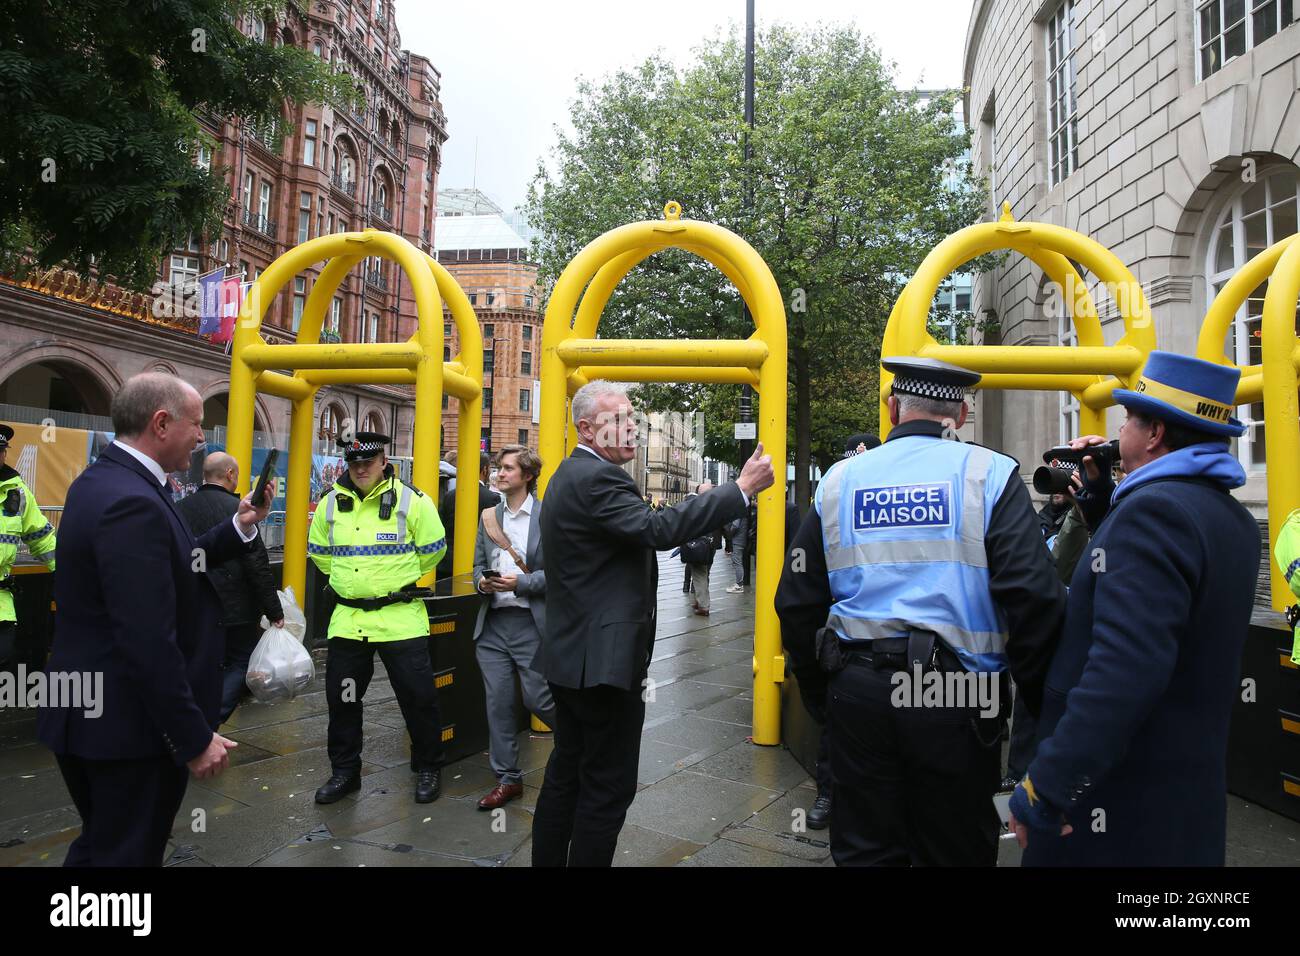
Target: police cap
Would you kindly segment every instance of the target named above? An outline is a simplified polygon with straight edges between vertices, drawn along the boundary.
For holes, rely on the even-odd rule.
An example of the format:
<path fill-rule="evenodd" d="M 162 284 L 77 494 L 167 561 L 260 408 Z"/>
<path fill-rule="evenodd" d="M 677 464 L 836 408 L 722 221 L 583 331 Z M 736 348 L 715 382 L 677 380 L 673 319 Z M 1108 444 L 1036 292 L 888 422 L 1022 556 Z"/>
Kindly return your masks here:
<path fill-rule="evenodd" d="M 345 461 L 350 462 L 368 460 L 378 456 L 391 441 L 389 436 L 373 432 L 356 432 L 350 442 L 341 438 L 337 440 L 338 446 L 342 449 Z"/>
<path fill-rule="evenodd" d="M 846 438 L 844 444 L 844 453 L 846 458 L 856 454 L 859 445 L 863 445 L 869 451 L 881 445 L 881 440 L 877 435 L 869 433 L 857 433 Z"/>
<path fill-rule="evenodd" d="M 15 433 L 13 428 L 4 424 L 0 424 L 0 449 L 7 448 Z"/>
<path fill-rule="evenodd" d="M 907 394 L 944 401 L 964 401 L 966 389 L 980 381 L 981 375 L 955 365 L 932 358 L 914 357 L 883 357 L 881 365 L 895 376 L 892 382 L 892 392 Z"/>

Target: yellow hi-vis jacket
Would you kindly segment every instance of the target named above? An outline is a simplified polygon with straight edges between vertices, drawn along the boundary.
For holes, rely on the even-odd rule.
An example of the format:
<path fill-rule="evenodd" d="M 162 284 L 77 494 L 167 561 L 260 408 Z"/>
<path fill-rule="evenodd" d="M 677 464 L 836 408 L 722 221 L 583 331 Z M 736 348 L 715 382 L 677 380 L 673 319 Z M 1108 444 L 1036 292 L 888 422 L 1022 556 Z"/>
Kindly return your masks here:
<path fill-rule="evenodd" d="M 430 498 L 395 477 L 390 464 L 382 477 L 363 498 L 345 474 L 318 503 L 309 532 L 308 555 L 320 571 L 330 577 L 330 587 L 341 597 L 356 599 L 383 597 L 412 584 L 435 567 L 446 549 L 445 533 L 438 513 Z M 373 611 L 337 605 L 331 618 L 328 636 L 380 642 L 404 640 L 429 634 L 429 619 L 422 600 L 391 604 Z M 391 513 L 385 518 L 380 517 L 383 496 L 392 491 Z"/>
<path fill-rule="evenodd" d="M 1290 514 L 1279 532 L 1274 551 L 1274 557 L 1294 594 L 1300 597 L 1300 508 Z M 1293 638 L 1292 662 L 1300 664 L 1300 623 L 1296 623 Z"/>
<path fill-rule="evenodd" d="M 0 468 L 0 580 L 9 576 L 17 555 L 19 544 L 26 544 L 32 556 L 41 557 L 52 571 L 55 566 L 56 533 L 42 513 L 32 493 L 22 480 L 17 471 L 7 465 Z M 17 621 L 12 592 L 7 589 L 0 589 L 0 623 Z"/>

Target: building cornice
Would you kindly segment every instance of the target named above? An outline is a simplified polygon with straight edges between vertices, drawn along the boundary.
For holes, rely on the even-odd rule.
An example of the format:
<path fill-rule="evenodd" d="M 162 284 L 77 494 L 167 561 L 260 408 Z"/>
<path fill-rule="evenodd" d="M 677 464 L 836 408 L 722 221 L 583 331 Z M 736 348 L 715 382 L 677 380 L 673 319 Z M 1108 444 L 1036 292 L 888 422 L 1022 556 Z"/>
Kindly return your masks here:
<path fill-rule="evenodd" d="M 962 76 L 964 117 L 968 128 L 972 128 L 972 113 L 970 99 L 970 92 L 973 80 L 974 56 L 977 47 L 982 38 L 988 14 L 988 0 L 974 0 L 970 18 L 968 25 L 964 51 Z"/>

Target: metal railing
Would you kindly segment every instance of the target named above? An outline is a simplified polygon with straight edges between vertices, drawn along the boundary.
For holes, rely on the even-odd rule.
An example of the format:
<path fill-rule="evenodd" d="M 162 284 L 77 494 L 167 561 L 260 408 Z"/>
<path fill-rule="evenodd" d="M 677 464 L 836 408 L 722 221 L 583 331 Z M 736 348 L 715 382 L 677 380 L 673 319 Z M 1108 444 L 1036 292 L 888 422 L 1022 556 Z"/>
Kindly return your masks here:
<path fill-rule="evenodd" d="M 365 281 L 369 285 L 387 292 L 388 287 L 387 278 L 380 272 L 372 270 L 366 272 Z"/>
<path fill-rule="evenodd" d="M 276 238 L 277 223 L 260 213 L 249 210 L 244 210 L 241 223 L 272 239 Z"/>
<path fill-rule="evenodd" d="M 336 172 L 331 174 L 330 180 L 332 185 L 341 192 L 350 197 L 355 198 L 356 180 L 349 180 L 345 179 Z"/>
<path fill-rule="evenodd" d="M 373 201 L 370 206 L 371 215 L 380 219 L 386 223 L 391 223 L 392 212 L 391 207 L 386 206 L 377 201 Z"/>

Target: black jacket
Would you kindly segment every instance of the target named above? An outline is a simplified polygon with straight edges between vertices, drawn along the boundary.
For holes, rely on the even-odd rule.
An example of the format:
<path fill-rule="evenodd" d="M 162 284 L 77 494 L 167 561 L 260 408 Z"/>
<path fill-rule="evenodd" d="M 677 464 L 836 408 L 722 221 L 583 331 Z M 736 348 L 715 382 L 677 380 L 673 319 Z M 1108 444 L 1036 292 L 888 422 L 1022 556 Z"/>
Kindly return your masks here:
<path fill-rule="evenodd" d="M 638 689 L 647 672 L 654 641 L 657 576 L 656 550 L 669 550 L 691 538 L 710 533 L 744 512 L 744 497 L 735 483 L 729 483 L 659 512 L 646 506 L 633 479 L 622 468 L 579 448 L 558 466 L 548 485 L 539 525 L 547 563 L 547 619 L 543 642 L 541 670 L 549 682 L 572 689 L 606 685 L 629 690 Z"/>
<path fill-rule="evenodd" d="M 435 572 L 437 578 L 451 577 L 454 546 L 455 520 L 455 488 L 444 495 L 439 506 L 439 513 L 445 533 L 446 551 Z M 499 494 L 480 481 L 478 485 L 478 506 L 476 514 L 481 516 L 483 510 L 494 507 L 503 500 Z M 477 533 L 477 527 L 471 533 Z"/>
<path fill-rule="evenodd" d="M 277 592 L 276 581 L 270 568 L 268 555 L 260 533 L 252 549 L 238 557 L 208 568 L 207 575 L 218 595 L 222 607 L 221 624 L 227 627 L 257 623 L 264 614 L 270 622 L 277 620 L 283 615 Z M 216 484 L 204 484 L 195 492 L 177 503 L 177 508 L 197 537 L 223 521 L 228 522 L 238 509 L 239 497 Z"/>
<path fill-rule="evenodd" d="M 1032 714 L 1039 713 L 1045 679 L 1058 639 L 1067 596 L 1046 548 L 1028 491 L 1018 473 L 1012 472 L 991 513 L 985 537 L 990 593 L 1006 616 L 1009 630 L 1007 652 L 1011 673 Z M 815 632 L 825 626 L 833 601 L 826 566 L 821 520 L 816 510 L 810 508 L 795 537 L 794 545 L 785 563 L 775 599 L 784 643 L 799 681 L 819 684 L 824 681 L 815 661 Z M 888 440 L 924 434 L 943 441 L 943 425 L 918 419 L 893 428 Z M 801 567 L 792 570 L 792 556 L 797 556 Z"/>
<path fill-rule="evenodd" d="M 222 686 L 221 665 L 226 639 L 217 622 L 220 604 L 207 576 L 193 572 L 196 547 L 218 563 L 247 550 L 231 520 L 218 524 L 196 539 L 177 511 L 168 492 L 138 460 L 112 444 L 73 481 L 67 493 L 59 537 L 54 592 L 58 608 L 49 671 L 103 674 L 102 713 L 95 717 L 78 708 L 41 707 L 37 712 L 38 738 L 56 753 L 100 760 L 126 760 L 168 755 L 180 766 L 207 748 L 217 722 Z"/>

